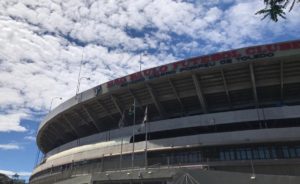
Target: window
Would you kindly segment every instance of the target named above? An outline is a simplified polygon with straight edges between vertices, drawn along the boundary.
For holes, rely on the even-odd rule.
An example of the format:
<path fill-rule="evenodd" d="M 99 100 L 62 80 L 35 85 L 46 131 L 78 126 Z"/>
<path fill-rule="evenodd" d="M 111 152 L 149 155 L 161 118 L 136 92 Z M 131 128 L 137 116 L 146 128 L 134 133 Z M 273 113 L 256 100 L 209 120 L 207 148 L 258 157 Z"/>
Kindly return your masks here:
<path fill-rule="evenodd" d="M 246 160 L 247 158 L 246 152 L 243 148 L 241 151 L 241 156 L 242 160 Z"/>
<path fill-rule="evenodd" d="M 300 157 L 300 146 L 297 146 L 296 149 L 296 153 L 297 157 Z"/>
<path fill-rule="evenodd" d="M 223 151 L 220 151 L 220 160 L 223 161 L 225 160 L 225 155 Z"/>
<path fill-rule="evenodd" d="M 270 159 L 271 158 L 269 149 L 266 147 L 264 148 L 265 152 L 265 157 L 266 159 Z"/>
<path fill-rule="evenodd" d="M 202 152 L 197 152 L 198 160 L 199 162 L 203 161 Z"/>
<path fill-rule="evenodd" d="M 261 158 L 259 156 L 259 152 L 257 148 L 254 148 L 253 151 L 253 158 L 257 160 L 257 159 Z"/>
<path fill-rule="evenodd" d="M 236 160 L 235 157 L 235 153 L 233 149 L 231 149 L 230 152 L 230 159 L 232 160 Z"/>
<path fill-rule="evenodd" d="M 237 149 L 236 152 L 236 158 L 237 160 L 241 160 L 241 154 L 240 149 Z"/>
<path fill-rule="evenodd" d="M 271 158 L 275 159 L 278 158 L 275 147 L 273 145 L 271 148 Z"/>
<path fill-rule="evenodd" d="M 228 150 L 226 150 L 225 153 L 225 160 L 230 160 L 230 154 Z"/>
<path fill-rule="evenodd" d="M 296 152 L 294 147 L 290 147 L 289 149 L 289 153 L 291 158 L 295 158 L 296 156 Z"/>
<path fill-rule="evenodd" d="M 248 148 L 246 149 L 247 157 L 248 159 L 252 160 L 252 152 L 250 148 Z"/>
<path fill-rule="evenodd" d="M 259 149 L 259 158 L 261 159 L 265 159 L 264 147 L 263 149 L 263 147 L 259 147 L 258 151 Z"/>
<path fill-rule="evenodd" d="M 198 162 L 197 157 L 197 153 L 193 151 L 194 152 L 189 152 L 188 155 L 188 161 L 189 163 L 193 163 Z"/>
<path fill-rule="evenodd" d="M 283 158 L 289 158 L 288 146 L 287 148 L 287 146 L 283 146 L 282 148 L 283 154 Z"/>

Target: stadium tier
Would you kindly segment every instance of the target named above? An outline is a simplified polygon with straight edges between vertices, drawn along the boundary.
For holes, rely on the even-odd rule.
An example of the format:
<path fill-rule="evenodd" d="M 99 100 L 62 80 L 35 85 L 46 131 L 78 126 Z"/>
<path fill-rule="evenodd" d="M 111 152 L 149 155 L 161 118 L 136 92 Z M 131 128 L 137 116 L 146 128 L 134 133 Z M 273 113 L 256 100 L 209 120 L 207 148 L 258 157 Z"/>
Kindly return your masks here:
<path fill-rule="evenodd" d="M 37 143 L 44 156 L 40 163 L 36 166 L 30 179 L 30 183 L 147 183 L 211 183 L 229 183 L 233 184 L 254 182 L 259 184 L 294 183 L 300 183 L 300 40 L 256 46 L 233 50 L 187 59 L 141 71 L 110 81 L 78 94 L 52 110 L 40 124 L 37 137 Z"/>

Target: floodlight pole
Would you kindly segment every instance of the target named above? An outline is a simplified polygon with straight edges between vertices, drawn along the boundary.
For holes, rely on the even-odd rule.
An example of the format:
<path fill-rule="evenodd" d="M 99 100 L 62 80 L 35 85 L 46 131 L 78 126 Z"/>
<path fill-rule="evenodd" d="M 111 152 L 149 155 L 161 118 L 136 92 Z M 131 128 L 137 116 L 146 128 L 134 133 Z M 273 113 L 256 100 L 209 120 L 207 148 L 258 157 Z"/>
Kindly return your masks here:
<path fill-rule="evenodd" d="M 140 58 L 139 62 L 140 66 L 140 73 L 142 69 L 142 54 L 140 54 Z"/>
<path fill-rule="evenodd" d="M 142 66 L 143 62 L 142 61 L 142 57 L 147 55 L 144 51 L 142 54 L 141 52 L 139 56 L 140 56 L 139 62 L 140 66 L 140 73 L 142 70 Z"/>
<path fill-rule="evenodd" d="M 77 84 L 76 95 L 76 97 L 78 93 L 79 93 L 81 81 L 83 79 L 90 80 L 90 78 L 88 77 L 80 77 Z"/>
<path fill-rule="evenodd" d="M 52 109 L 53 101 L 56 99 L 62 100 L 62 97 L 53 97 L 51 100 L 50 106 L 49 109 L 49 113 Z"/>
<path fill-rule="evenodd" d="M 36 158 L 34 166 L 35 168 L 38 164 L 40 159 L 40 151 L 38 147 L 37 149 Z M 49 114 L 52 109 L 52 106 L 55 99 L 63 100 L 62 99 L 62 97 L 53 97 L 51 100 L 49 110 Z M 37 133 L 38 129 L 35 134 L 37 137 Z"/>
<path fill-rule="evenodd" d="M 80 62 L 79 70 L 77 80 L 76 97 L 79 91 L 80 86 L 81 74 L 82 67 L 84 54 L 84 46 L 82 49 L 82 56 Z"/>
<path fill-rule="evenodd" d="M 80 63 L 78 75 L 77 80 L 77 84 L 75 98 L 77 98 L 77 95 L 79 92 L 81 80 L 84 79 L 90 80 L 90 78 L 88 77 L 81 77 L 82 65 L 83 65 L 84 51 L 84 46 L 82 50 L 82 55 Z"/>

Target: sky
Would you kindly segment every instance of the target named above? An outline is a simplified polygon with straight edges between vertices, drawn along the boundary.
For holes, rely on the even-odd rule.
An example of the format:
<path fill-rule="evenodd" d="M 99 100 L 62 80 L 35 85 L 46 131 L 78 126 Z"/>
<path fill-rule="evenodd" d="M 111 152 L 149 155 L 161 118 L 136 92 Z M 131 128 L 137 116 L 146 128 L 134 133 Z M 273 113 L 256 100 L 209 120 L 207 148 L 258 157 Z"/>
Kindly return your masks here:
<path fill-rule="evenodd" d="M 75 95 L 80 64 L 82 68 L 81 76 L 91 80 L 81 79 L 80 92 L 112 79 L 117 78 L 138 71 L 140 67 L 139 61 L 141 55 L 143 69 L 171 62 L 185 58 L 254 45 L 299 39 L 300 31 L 300 6 L 296 5 L 292 11 L 287 13 L 286 20 L 282 19 L 276 23 L 268 19 L 262 20 L 255 12 L 264 7 L 262 0 L 114 0 L 0 0 L 0 173 L 11 175 L 17 172 L 23 178 L 27 179 L 33 169 L 38 151 L 35 142 L 35 137 L 38 125 L 49 110 L 52 101 L 52 108 L 71 97 Z"/>

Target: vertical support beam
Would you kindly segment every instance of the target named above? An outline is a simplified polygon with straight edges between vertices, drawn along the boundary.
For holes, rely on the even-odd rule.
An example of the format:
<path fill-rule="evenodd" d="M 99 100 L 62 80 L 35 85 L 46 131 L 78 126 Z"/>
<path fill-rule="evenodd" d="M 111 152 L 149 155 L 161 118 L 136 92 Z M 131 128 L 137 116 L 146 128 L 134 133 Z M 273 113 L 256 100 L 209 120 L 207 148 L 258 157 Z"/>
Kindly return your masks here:
<path fill-rule="evenodd" d="M 251 78 L 252 87 L 253 91 L 253 95 L 255 103 L 256 108 L 258 108 L 259 104 L 258 103 L 258 99 L 256 87 L 255 75 L 253 65 L 253 63 L 250 63 L 249 66 Z"/>
<path fill-rule="evenodd" d="M 284 100 L 284 90 L 283 92 L 284 86 L 284 72 L 283 74 L 284 69 L 284 65 L 283 61 L 280 61 L 280 86 L 281 100 L 282 104 Z"/>
<path fill-rule="evenodd" d="M 54 125 L 48 127 L 49 129 L 49 133 L 54 137 L 58 139 L 56 140 L 63 142 L 64 138 L 62 136 L 62 132 L 61 132 L 58 130 L 57 129 Z M 52 131 L 54 132 L 51 132 Z"/>
<path fill-rule="evenodd" d="M 96 119 L 97 119 L 91 111 L 84 105 L 82 105 L 83 110 L 85 111 L 92 123 L 96 128 L 100 133 L 101 131 L 101 129 L 98 125 Z"/>
<path fill-rule="evenodd" d="M 225 77 L 224 70 L 223 69 L 219 70 L 221 71 L 222 81 L 223 79 L 224 88 L 227 98 L 227 100 L 229 104 L 230 108 L 232 108 L 232 104 L 228 88 L 227 82 Z"/>
<path fill-rule="evenodd" d="M 175 87 L 173 82 L 169 77 L 168 81 L 176 98 L 179 103 L 181 107 L 181 109 L 184 113 L 185 111 L 185 109 L 183 104 Z"/>
<path fill-rule="evenodd" d="M 65 114 L 63 114 L 62 117 L 67 123 L 69 126 L 73 131 L 74 133 L 75 131 L 75 135 L 78 137 L 80 137 L 80 134 L 73 125 L 71 121 L 67 118 Z"/>
<path fill-rule="evenodd" d="M 45 141 L 51 142 L 49 143 L 55 144 L 55 140 L 52 138 L 51 137 L 51 136 L 55 136 L 56 135 L 51 132 L 50 131 L 49 129 L 47 133 L 48 134 L 43 135 L 48 139 Z"/>
<path fill-rule="evenodd" d="M 200 85 L 197 77 L 196 74 L 193 74 L 192 76 L 196 91 L 197 95 L 201 105 L 201 107 L 203 111 L 203 113 L 207 113 L 208 112 L 207 109 L 206 102 L 204 96 L 202 92 L 201 87 Z"/>
<path fill-rule="evenodd" d="M 98 100 L 96 100 L 96 102 L 103 110 L 104 108 L 104 110 L 109 117 L 114 121 L 115 119 L 111 114 L 109 110 L 107 109 L 103 103 Z"/>
<path fill-rule="evenodd" d="M 111 94 L 111 99 L 114 105 L 120 114 L 121 117 L 123 113 L 122 109 L 119 104 L 120 104 L 116 96 L 112 95 Z"/>
<path fill-rule="evenodd" d="M 79 112 L 78 112 L 75 108 L 72 112 L 78 116 L 80 120 L 81 119 L 84 123 L 84 124 L 89 125 L 88 121 L 85 120 Z"/>
<path fill-rule="evenodd" d="M 77 113 L 77 115 L 85 124 L 90 125 L 89 121 L 88 121 L 80 114 L 81 113 L 75 110 L 74 111 L 76 115 Z M 92 124 L 94 125 L 92 126 L 95 126 L 98 132 L 102 132 L 101 131 L 92 119 L 89 117 L 89 119 L 90 119 Z"/>
<path fill-rule="evenodd" d="M 147 83 L 145 84 L 151 97 L 153 102 L 159 113 L 161 117 L 164 117 L 165 115 L 164 109 L 163 108 L 158 100 L 157 101 L 156 95 L 155 95 L 153 90 L 151 86 Z"/>

